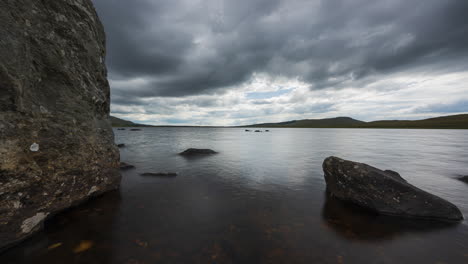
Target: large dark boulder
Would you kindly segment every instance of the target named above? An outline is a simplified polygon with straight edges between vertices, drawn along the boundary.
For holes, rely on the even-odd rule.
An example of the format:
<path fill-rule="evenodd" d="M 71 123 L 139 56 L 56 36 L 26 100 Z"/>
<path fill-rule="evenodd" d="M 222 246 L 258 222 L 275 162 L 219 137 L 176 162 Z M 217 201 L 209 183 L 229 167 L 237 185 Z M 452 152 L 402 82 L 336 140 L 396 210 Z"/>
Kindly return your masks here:
<path fill-rule="evenodd" d="M 345 160 L 335 157 L 327 157 L 323 163 L 323 169 L 327 185 L 327 189 L 333 196 L 345 201 L 348 201 L 381 214 L 388 215 L 444 220 L 461 220 L 463 217 L 459 209 L 451 203 L 445 200 L 420 189 L 410 184 L 406 181 L 397 173 L 393 171 L 383 171 L 369 165 Z"/>
<path fill-rule="evenodd" d="M 105 36 L 103 28 L 90 0 L 39 1 L 35 0 L 0 0 L 0 190 L 0 249 L 22 240 L 40 229 L 45 219 L 64 209 L 107 191 L 118 188 L 120 182 L 119 161 L 119 152 L 115 144 L 109 120 L 109 89 L 105 64 Z"/>

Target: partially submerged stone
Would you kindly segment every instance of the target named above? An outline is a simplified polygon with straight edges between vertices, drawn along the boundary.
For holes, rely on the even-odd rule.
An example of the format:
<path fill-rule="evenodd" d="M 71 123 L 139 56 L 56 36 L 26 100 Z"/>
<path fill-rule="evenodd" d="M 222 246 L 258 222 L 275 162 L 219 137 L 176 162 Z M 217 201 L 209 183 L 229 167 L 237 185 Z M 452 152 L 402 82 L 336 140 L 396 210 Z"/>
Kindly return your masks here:
<path fill-rule="evenodd" d="M 393 171 L 383 171 L 369 165 L 345 160 L 335 157 L 327 157 L 323 163 L 323 169 L 327 185 L 327 189 L 333 196 L 345 201 L 351 202 L 380 214 L 407 217 L 423 218 L 439 220 L 462 220 L 463 216 L 459 209 L 451 203 L 441 198 L 420 189 L 410 184 L 397 173 Z"/>
<path fill-rule="evenodd" d="M 125 147 L 125 144 L 121 143 L 122 144 L 117 144 L 118 148 L 122 148 Z"/>
<path fill-rule="evenodd" d="M 460 176 L 458 179 L 461 181 L 462 181 L 466 183 L 468 183 L 468 175 L 464 176 Z"/>
<path fill-rule="evenodd" d="M 135 166 L 124 162 L 120 162 L 120 169 L 122 170 L 126 170 L 135 168 Z"/>
<path fill-rule="evenodd" d="M 208 155 L 217 154 L 217 152 L 213 150 L 209 149 L 204 149 L 190 148 L 178 154 L 180 155 L 187 156 L 204 155 Z"/>
<path fill-rule="evenodd" d="M 150 172 L 146 172 L 146 173 L 139 174 L 142 176 L 149 176 L 166 177 L 173 177 L 177 176 L 177 173 L 173 172 L 158 172 L 154 173 Z"/>
<path fill-rule="evenodd" d="M 131 129 L 129 130 L 131 131 L 141 131 L 141 129 L 135 128 Z"/>

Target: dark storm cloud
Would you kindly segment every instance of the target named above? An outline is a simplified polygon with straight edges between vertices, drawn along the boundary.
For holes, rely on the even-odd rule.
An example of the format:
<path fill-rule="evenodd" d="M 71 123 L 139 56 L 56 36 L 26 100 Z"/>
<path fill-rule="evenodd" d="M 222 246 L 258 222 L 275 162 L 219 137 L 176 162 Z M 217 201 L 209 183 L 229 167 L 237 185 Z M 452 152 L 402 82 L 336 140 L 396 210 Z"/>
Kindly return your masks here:
<path fill-rule="evenodd" d="M 339 0 L 315 1 L 266 0 L 204 1 L 200 4 L 193 1 L 107 0 L 94 0 L 96 7 L 106 29 L 108 50 L 107 61 L 111 79 L 118 80 L 142 78 L 144 83 L 118 87 L 120 99 L 116 98 L 122 104 L 134 102 L 126 97 L 182 96 L 221 92 L 247 81 L 254 72 L 298 78 L 310 84 L 311 89 L 336 88 L 361 82 L 372 81 L 373 77 L 399 71 L 417 69 L 423 65 L 427 70 L 457 66 L 466 69 L 468 62 L 468 0 L 428 0 L 412 1 L 388 0 L 382 1 L 360 0 L 349 1 Z"/>

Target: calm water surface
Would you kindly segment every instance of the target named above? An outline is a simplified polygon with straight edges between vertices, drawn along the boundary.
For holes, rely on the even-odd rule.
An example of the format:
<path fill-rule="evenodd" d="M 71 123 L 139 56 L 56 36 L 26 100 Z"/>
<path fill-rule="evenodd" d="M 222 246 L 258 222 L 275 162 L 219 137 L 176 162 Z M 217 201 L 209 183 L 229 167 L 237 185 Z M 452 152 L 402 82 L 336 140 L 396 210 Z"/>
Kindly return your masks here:
<path fill-rule="evenodd" d="M 416 221 L 405 221 L 387 217 L 379 217 L 326 197 L 324 180 L 321 165 L 324 158 L 331 155 L 362 162 L 384 169 L 396 170 L 412 184 L 454 202 L 468 218 L 468 185 L 455 179 L 459 174 L 468 175 L 468 130 L 381 130 L 351 129 L 273 129 L 268 133 L 249 133 L 239 128 L 143 128 L 142 131 L 115 131 L 117 143 L 125 143 L 126 147 L 121 150 L 121 160 L 135 165 L 136 169 L 124 172 L 121 189 L 103 196 L 84 205 L 61 214 L 46 224 L 46 230 L 0 256 L 0 263 L 333 263 L 468 263 L 468 226 L 466 221 L 453 225 Z M 214 149 L 220 153 L 214 156 L 188 159 L 175 154 L 191 147 Z M 175 178 L 141 177 L 142 172 L 178 172 Z M 92 247 L 80 253 L 73 253 L 82 241 Z M 47 247 L 58 243 L 62 243 L 52 250 Z"/>

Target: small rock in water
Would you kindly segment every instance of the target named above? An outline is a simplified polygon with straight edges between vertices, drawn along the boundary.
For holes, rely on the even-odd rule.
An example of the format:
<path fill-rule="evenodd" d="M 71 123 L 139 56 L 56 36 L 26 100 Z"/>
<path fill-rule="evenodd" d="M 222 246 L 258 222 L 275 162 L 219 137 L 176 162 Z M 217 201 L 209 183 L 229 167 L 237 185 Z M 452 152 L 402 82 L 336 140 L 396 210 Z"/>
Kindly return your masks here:
<path fill-rule="evenodd" d="M 159 172 L 155 173 L 143 173 L 139 175 L 144 176 L 153 176 L 168 177 L 172 177 L 177 176 L 177 173 L 173 172 Z"/>
<path fill-rule="evenodd" d="M 120 162 L 120 169 L 122 170 L 126 170 L 131 169 L 136 167 L 134 165 L 128 164 L 124 162 Z"/>
<path fill-rule="evenodd" d="M 468 175 L 463 176 L 459 177 L 459 180 L 464 182 L 467 183 L 468 183 Z"/>
<path fill-rule="evenodd" d="M 187 156 L 198 155 L 204 155 L 217 154 L 217 152 L 213 150 L 209 149 L 202 149 L 190 148 L 178 154 L 181 155 Z"/>
<path fill-rule="evenodd" d="M 131 129 L 129 130 L 131 131 L 141 131 L 141 129 L 135 128 Z"/>
<path fill-rule="evenodd" d="M 117 144 L 118 147 L 121 148 L 125 147 L 125 144 L 121 143 L 122 144 Z"/>
<path fill-rule="evenodd" d="M 246 129 L 245 132 L 250 132 L 251 130 Z"/>
<path fill-rule="evenodd" d="M 269 130 L 265 130 L 265 132 L 269 132 Z"/>
<path fill-rule="evenodd" d="M 366 164 L 345 160 L 335 157 L 327 157 L 323 163 L 323 169 L 328 192 L 339 199 L 353 203 L 380 214 L 405 217 L 422 218 L 434 220 L 450 220 L 455 221 L 462 220 L 463 216 L 459 209 L 453 204 L 441 198 L 420 189 L 410 184 L 405 180 L 396 172 L 388 170 L 384 171 Z"/>
<path fill-rule="evenodd" d="M 260 130 L 256 130 L 253 132 L 263 132 Z"/>
<path fill-rule="evenodd" d="M 119 128 L 116 130 L 127 130 L 124 128 Z"/>

